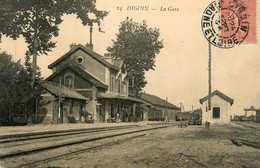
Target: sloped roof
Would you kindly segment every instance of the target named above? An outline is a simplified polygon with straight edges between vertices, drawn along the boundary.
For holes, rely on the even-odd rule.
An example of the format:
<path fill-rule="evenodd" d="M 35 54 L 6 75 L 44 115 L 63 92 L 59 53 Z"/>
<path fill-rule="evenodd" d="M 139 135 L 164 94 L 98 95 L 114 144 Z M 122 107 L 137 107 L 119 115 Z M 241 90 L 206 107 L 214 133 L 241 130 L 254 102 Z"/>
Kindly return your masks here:
<path fill-rule="evenodd" d="M 109 93 L 98 93 L 97 97 L 100 98 L 115 99 L 119 99 L 128 100 L 136 102 L 143 103 L 143 101 L 139 99 L 132 97 L 125 96 Z"/>
<path fill-rule="evenodd" d="M 256 111 L 258 109 L 252 109 L 248 108 L 247 110 L 245 107 L 244 111 Z"/>
<path fill-rule="evenodd" d="M 160 98 L 154 95 L 149 94 L 145 93 L 141 93 L 141 99 L 142 99 L 154 105 L 165 107 L 171 108 L 174 109 L 180 109 L 180 108 Z"/>
<path fill-rule="evenodd" d="M 244 108 L 245 111 L 256 111 L 257 109 L 256 110 L 254 106 L 250 106 L 250 108 Z"/>
<path fill-rule="evenodd" d="M 63 85 L 59 85 L 59 84 L 47 81 L 44 81 L 37 83 L 42 87 L 48 91 L 52 94 L 56 96 L 59 96 L 60 93 L 61 97 L 77 99 L 82 100 L 89 100 L 89 99 L 83 96 L 77 92 L 73 89 L 69 87 L 67 87 Z"/>
<path fill-rule="evenodd" d="M 104 57 L 95 52 L 80 44 L 78 44 L 65 54 L 61 57 L 49 65 L 48 68 L 50 69 L 52 68 L 66 58 L 78 50 L 81 50 L 88 54 L 98 61 L 104 65 L 109 68 L 111 68 L 118 71 L 119 69 L 120 68 L 116 66 L 112 64 L 111 64 L 103 59 L 101 58 Z"/>
<path fill-rule="evenodd" d="M 231 106 L 234 102 L 234 99 L 232 99 L 221 92 L 217 90 L 215 90 L 215 91 L 211 93 L 210 97 L 214 96 L 215 95 L 216 95 L 225 100 L 231 103 Z M 206 96 L 201 99 L 200 98 L 200 102 L 201 104 L 208 99 L 208 95 Z"/>
<path fill-rule="evenodd" d="M 69 68 L 76 72 L 76 73 L 82 77 L 87 80 L 94 85 L 101 88 L 108 89 L 108 86 L 94 77 L 94 76 L 90 74 L 85 70 L 79 66 L 72 62 L 65 64 L 64 66 L 55 72 L 45 79 L 45 80 L 49 81 L 50 80 L 64 70 L 64 69 Z"/>

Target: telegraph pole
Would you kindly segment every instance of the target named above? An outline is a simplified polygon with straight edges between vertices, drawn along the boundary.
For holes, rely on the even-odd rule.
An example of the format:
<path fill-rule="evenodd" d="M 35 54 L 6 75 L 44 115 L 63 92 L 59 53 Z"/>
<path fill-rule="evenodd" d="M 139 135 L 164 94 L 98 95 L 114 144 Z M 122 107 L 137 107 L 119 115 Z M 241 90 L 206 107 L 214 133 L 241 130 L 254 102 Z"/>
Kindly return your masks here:
<path fill-rule="evenodd" d="M 59 93 L 58 106 L 58 123 L 62 123 L 61 118 L 61 78 L 60 76 L 59 89 Z"/>
<path fill-rule="evenodd" d="M 208 80 L 209 87 L 208 94 L 208 111 L 205 113 L 207 113 L 206 118 L 206 127 L 209 127 L 210 126 L 210 122 L 208 122 L 209 114 L 210 116 L 211 106 L 211 44 L 209 40 L 209 55 L 208 70 L 209 74 L 208 75 L 209 79 Z"/>

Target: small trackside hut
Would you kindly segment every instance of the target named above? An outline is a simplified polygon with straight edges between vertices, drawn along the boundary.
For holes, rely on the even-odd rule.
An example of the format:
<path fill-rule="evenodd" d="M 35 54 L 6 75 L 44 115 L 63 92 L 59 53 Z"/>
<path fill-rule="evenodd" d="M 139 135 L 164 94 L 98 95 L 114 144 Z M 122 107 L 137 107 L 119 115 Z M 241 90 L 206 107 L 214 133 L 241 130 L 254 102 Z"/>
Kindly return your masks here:
<path fill-rule="evenodd" d="M 208 110 L 208 96 L 203 97 L 205 98 L 200 99 L 200 103 L 202 104 L 202 124 L 204 124 L 207 122 L 205 121 L 212 123 L 212 124 L 217 123 L 219 124 L 230 123 L 231 119 L 231 107 L 234 102 L 234 100 L 217 90 L 216 90 L 210 94 L 211 99 L 211 111 Z"/>

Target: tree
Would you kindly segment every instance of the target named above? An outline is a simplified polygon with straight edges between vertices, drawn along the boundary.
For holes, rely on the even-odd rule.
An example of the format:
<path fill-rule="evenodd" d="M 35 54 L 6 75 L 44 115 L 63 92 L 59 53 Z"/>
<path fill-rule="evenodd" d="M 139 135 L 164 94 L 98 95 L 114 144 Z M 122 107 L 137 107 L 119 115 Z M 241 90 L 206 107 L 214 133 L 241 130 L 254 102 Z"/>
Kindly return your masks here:
<path fill-rule="evenodd" d="M 0 105 L 1 125 L 3 122 L 7 122 L 9 119 L 9 115 L 13 108 L 13 104 L 15 104 L 15 101 L 12 101 L 13 96 L 15 96 L 15 94 L 13 91 L 13 86 L 14 88 L 16 83 L 17 77 L 16 73 L 17 74 L 20 68 L 20 65 L 17 63 L 12 62 L 12 58 L 11 56 L 6 54 L 7 53 L 4 53 L 0 54 L 0 91 L 1 89 L 0 96 Z"/>
<path fill-rule="evenodd" d="M 126 65 L 126 68 L 133 78 L 132 82 L 134 86 L 134 90 L 135 94 L 143 88 L 147 83 L 144 76 L 146 71 L 150 70 L 154 70 L 155 66 L 155 58 L 156 54 L 159 54 L 161 49 L 163 48 L 163 44 L 162 40 L 159 40 L 160 34 L 159 29 L 154 28 L 149 28 L 145 20 L 141 22 L 143 23 L 138 23 L 133 21 L 132 19 L 126 18 L 126 20 L 122 22 L 119 28 L 119 33 L 116 34 L 117 37 L 116 40 L 111 40 L 113 41 L 113 45 L 107 48 L 108 52 L 116 59 L 119 58 L 123 60 Z"/>
<path fill-rule="evenodd" d="M 34 97 L 36 96 L 35 92 L 32 92 L 32 88 L 30 87 L 31 81 L 31 73 L 29 69 L 30 65 L 28 66 L 24 66 L 22 65 L 20 60 L 16 62 L 12 61 L 12 56 L 5 53 L 0 53 L 0 91 L 1 89 L 0 96 L 0 117 L 1 115 L 0 125 L 4 123 L 10 123 L 11 119 L 11 114 L 16 115 L 20 115 L 18 114 L 23 113 L 23 108 L 28 104 L 30 97 Z M 39 77 L 40 73 L 38 73 L 38 78 L 36 79 L 40 79 Z M 40 93 L 39 91 L 38 96 Z"/>
<path fill-rule="evenodd" d="M 65 14 L 76 14 L 77 18 L 81 19 L 83 25 L 92 25 L 93 23 L 97 23 L 100 29 L 100 22 L 107 14 L 107 12 L 97 10 L 95 4 L 97 0 L 0 0 L 0 41 L 2 35 L 16 39 L 21 35 L 25 38 L 28 45 L 27 55 L 33 55 L 32 68 L 32 87 L 34 87 L 36 75 L 37 59 L 37 55 L 42 54 L 46 54 L 54 48 L 56 43 L 50 40 L 54 36 L 58 36 L 58 32 L 59 30 L 58 25 L 63 22 L 61 17 Z M 95 18 L 91 19 L 89 15 L 90 13 L 94 14 Z"/>
<path fill-rule="evenodd" d="M 0 0 L 0 42 L 2 35 L 15 39 L 19 38 L 20 35 L 23 36 L 28 44 L 28 49 L 25 56 L 33 56 L 32 62 L 31 73 L 32 73 L 31 88 L 34 89 L 35 87 L 35 81 L 37 73 L 37 56 L 41 54 L 46 54 L 50 51 L 56 46 L 55 42 L 51 41 L 52 37 L 57 37 L 59 30 L 58 26 L 63 22 L 61 17 L 65 14 L 76 14 L 77 18 L 81 19 L 83 26 L 88 25 L 92 26 L 94 23 L 98 24 L 100 32 L 100 21 L 107 15 L 107 11 L 100 11 L 96 9 L 96 0 Z M 94 14 L 94 18 L 90 18 L 90 14 Z M 31 116 L 29 113 L 29 119 Z"/>

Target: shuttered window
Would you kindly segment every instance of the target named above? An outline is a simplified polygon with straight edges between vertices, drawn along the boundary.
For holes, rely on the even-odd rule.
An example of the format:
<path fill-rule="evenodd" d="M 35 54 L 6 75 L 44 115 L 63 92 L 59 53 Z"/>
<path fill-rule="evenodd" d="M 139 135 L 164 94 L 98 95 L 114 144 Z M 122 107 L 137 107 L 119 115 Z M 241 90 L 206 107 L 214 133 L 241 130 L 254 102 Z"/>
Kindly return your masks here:
<path fill-rule="evenodd" d="M 220 118 L 220 108 L 218 107 L 213 107 L 213 118 Z"/>

